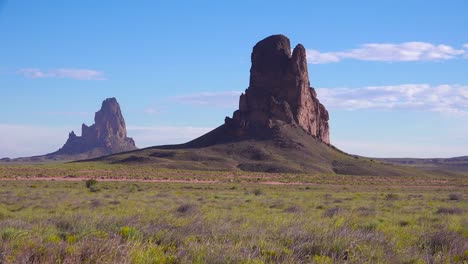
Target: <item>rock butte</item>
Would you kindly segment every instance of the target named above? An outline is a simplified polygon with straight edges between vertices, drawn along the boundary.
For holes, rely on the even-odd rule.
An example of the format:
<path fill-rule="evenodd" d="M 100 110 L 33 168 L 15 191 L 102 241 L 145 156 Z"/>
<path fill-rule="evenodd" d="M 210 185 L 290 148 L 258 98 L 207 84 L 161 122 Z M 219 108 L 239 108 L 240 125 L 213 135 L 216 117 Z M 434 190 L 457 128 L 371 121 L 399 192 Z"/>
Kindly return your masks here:
<path fill-rule="evenodd" d="M 137 149 L 132 138 L 127 137 L 126 127 L 124 119 L 121 112 L 119 104 L 115 98 L 109 98 L 103 101 L 101 109 L 95 113 L 95 124 L 88 126 L 82 123 L 82 136 L 76 136 L 73 131 L 69 134 L 69 138 L 62 148 L 55 152 L 47 155 L 71 155 L 88 153 L 92 156 L 100 155 L 104 155 L 133 150 Z"/>
<path fill-rule="evenodd" d="M 240 97 L 239 104 L 239 109 L 234 112 L 232 118 L 226 117 L 224 125 L 186 144 L 190 147 L 199 147 L 212 145 L 225 142 L 251 138 L 267 138 L 271 136 L 270 131 L 277 127 L 285 124 L 300 128 L 315 138 L 330 145 L 329 130 L 329 115 L 325 107 L 319 102 L 314 88 L 310 87 L 305 49 L 300 43 L 296 46 L 291 55 L 290 41 L 285 35 L 273 35 L 262 40 L 254 46 L 251 56 L 250 85 Z"/>
<path fill-rule="evenodd" d="M 291 56 L 290 43 L 288 38 L 282 35 L 273 35 L 259 42 L 254 46 L 251 58 L 252 64 L 250 71 L 250 86 L 240 97 L 239 104 L 239 110 L 235 111 L 232 119 L 225 120 L 228 126 L 246 127 L 253 126 L 270 126 L 273 119 L 280 120 L 289 124 L 296 124 L 314 136 L 326 143 L 330 143 L 329 137 L 328 112 L 318 99 L 314 88 L 310 87 L 307 65 L 305 48 L 300 44 L 295 47 Z"/>

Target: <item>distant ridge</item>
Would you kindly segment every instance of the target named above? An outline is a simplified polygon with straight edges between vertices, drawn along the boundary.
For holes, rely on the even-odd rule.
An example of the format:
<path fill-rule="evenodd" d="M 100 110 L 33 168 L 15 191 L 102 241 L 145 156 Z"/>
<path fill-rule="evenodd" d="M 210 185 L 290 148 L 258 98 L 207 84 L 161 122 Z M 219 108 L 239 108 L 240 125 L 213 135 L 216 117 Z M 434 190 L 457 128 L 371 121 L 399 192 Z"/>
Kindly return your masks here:
<path fill-rule="evenodd" d="M 462 157 L 444 158 L 382 158 L 376 159 L 385 162 L 402 165 L 409 166 L 416 168 L 433 171 L 438 170 L 450 171 L 454 172 L 463 173 L 468 173 L 468 156 L 460 156 Z"/>

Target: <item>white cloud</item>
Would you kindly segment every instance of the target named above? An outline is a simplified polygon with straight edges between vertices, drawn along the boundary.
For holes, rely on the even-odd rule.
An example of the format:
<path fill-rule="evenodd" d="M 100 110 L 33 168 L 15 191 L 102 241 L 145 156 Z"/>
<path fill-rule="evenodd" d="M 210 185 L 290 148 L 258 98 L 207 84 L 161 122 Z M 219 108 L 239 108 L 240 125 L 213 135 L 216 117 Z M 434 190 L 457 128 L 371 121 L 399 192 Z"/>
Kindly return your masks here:
<path fill-rule="evenodd" d="M 468 85 L 442 85 L 432 86 L 428 84 L 401 84 L 403 85 L 372 86 L 357 88 L 317 88 L 319 100 L 329 109 L 344 110 L 355 110 L 366 109 L 404 111 L 409 110 L 445 113 L 463 115 L 462 120 L 468 115 Z M 38 155 L 53 152 L 64 144 L 71 129 L 78 133 L 80 128 L 70 127 L 55 127 L 23 125 L 0 124 L 0 157 L 14 157 Z M 465 155 L 466 144 L 441 146 L 439 153 L 437 148 L 440 144 L 425 143 L 424 145 L 408 144 L 402 148 L 383 142 L 359 142 L 341 139 L 332 143 L 350 153 L 372 156 L 419 156 L 423 155 L 436 156 L 446 156 Z M 127 126 L 128 136 L 133 137 L 140 148 L 159 145 L 183 143 L 200 136 L 210 131 L 213 127 L 175 126 Z M 181 102 L 204 106 L 208 105 L 222 108 L 229 107 L 236 108 L 240 92 L 232 91 L 228 92 L 192 94 L 175 98 Z M 70 115 L 86 113 L 68 113 L 49 113 Z M 456 129 L 456 131 L 467 131 L 464 129 Z"/>
<path fill-rule="evenodd" d="M 160 113 L 161 112 L 157 109 L 152 107 L 147 107 L 149 108 L 145 108 L 143 111 L 143 113 L 150 115 L 156 115 Z"/>
<path fill-rule="evenodd" d="M 315 64 L 322 64 L 335 62 L 339 62 L 341 59 L 339 55 L 335 53 L 331 52 L 325 53 L 318 52 L 320 51 L 309 49 L 311 50 L 307 50 L 307 59 L 308 63 Z"/>
<path fill-rule="evenodd" d="M 457 114 L 468 114 L 468 86 L 458 85 L 443 85 L 433 86 L 426 84 L 402 84 L 404 85 L 384 86 L 373 86 L 358 88 L 321 88 L 317 89 L 318 98 L 327 108 L 347 110 L 371 109 L 390 110 L 405 110 L 428 111 Z"/>
<path fill-rule="evenodd" d="M 468 43 L 466 44 L 465 44 L 462 46 L 466 49 L 468 49 Z"/>
<path fill-rule="evenodd" d="M 379 110 L 405 110 L 428 111 L 458 114 L 468 114 L 468 85 L 450 85 L 446 84 L 442 85 L 432 86 L 428 84 L 402 84 L 400 85 L 378 86 L 372 86 L 356 88 L 320 88 L 316 89 L 320 101 L 328 108 L 342 110 L 376 109 Z M 241 91 L 231 91 L 229 92 L 205 92 L 196 94 L 182 95 L 172 98 L 181 103 L 203 106 L 210 106 L 228 108 L 233 108 L 237 107 Z"/>
<path fill-rule="evenodd" d="M 352 59 L 366 61 L 400 62 L 403 61 L 437 61 L 457 58 L 468 52 L 462 49 L 457 49 L 447 45 L 436 45 L 424 42 L 406 42 L 398 44 L 386 43 L 377 43 L 363 44 L 358 48 L 346 51 L 330 52 L 322 52 L 312 49 L 307 50 L 307 59 L 310 64 L 321 64 L 334 62 L 338 62 L 344 59 Z M 464 47 L 466 49 L 466 43 Z"/>
<path fill-rule="evenodd" d="M 35 68 L 26 68 L 18 70 L 18 73 L 28 78 L 64 78 L 80 80 L 105 80 L 104 73 L 98 71 L 87 69 L 81 69 L 63 68 L 48 70 L 43 70 Z"/>
<path fill-rule="evenodd" d="M 182 103 L 196 105 L 200 105 L 220 107 L 231 107 L 237 105 L 241 92 L 237 91 L 227 91 L 223 92 L 205 92 L 192 94 L 181 95 L 171 98 L 177 102 Z"/>

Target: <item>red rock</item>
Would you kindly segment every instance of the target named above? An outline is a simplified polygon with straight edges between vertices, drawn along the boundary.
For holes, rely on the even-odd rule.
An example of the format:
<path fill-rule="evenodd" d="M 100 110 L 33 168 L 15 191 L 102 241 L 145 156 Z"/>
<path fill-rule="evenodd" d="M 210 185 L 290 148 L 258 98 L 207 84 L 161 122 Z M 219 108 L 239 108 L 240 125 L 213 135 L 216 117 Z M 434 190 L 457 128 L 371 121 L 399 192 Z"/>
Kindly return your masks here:
<path fill-rule="evenodd" d="M 324 106 L 319 102 L 314 89 L 310 87 L 305 50 L 301 44 L 296 45 L 291 55 L 289 39 L 282 35 L 273 35 L 259 42 L 255 45 L 251 56 L 252 64 L 250 72 L 250 84 L 247 90 L 240 97 L 238 111 L 234 112 L 232 119 L 226 118 L 226 125 L 234 128 L 245 129 L 271 127 L 277 120 L 288 124 L 296 124 L 313 136 L 328 144 L 330 143 L 329 137 L 328 112 Z"/>

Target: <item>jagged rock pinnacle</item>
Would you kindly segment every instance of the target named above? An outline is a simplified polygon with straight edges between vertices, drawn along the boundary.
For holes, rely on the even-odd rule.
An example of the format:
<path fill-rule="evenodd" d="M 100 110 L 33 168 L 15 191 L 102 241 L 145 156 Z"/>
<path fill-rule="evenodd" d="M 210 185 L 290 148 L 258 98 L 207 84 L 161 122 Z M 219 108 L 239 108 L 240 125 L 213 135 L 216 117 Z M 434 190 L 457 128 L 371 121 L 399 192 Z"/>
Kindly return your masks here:
<path fill-rule="evenodd" d="M 95 113 L 94 124 L 88 127 L 88 126 L 82 123 L 82 135 L 77 137 L 73 131 L 69 134 L 69 138 L 62 148 L 55 152 L 48 155 L 66 155 L 81 154 L 89 152 L 93 152 L 98 155 L 104 155 L 137 149 L 132 138 L 128 138 L 127 135 L 125 122 L 121 112 L 119 104 L 115 98 L 109 98 L 103 101 L 101 109 Z"/>

